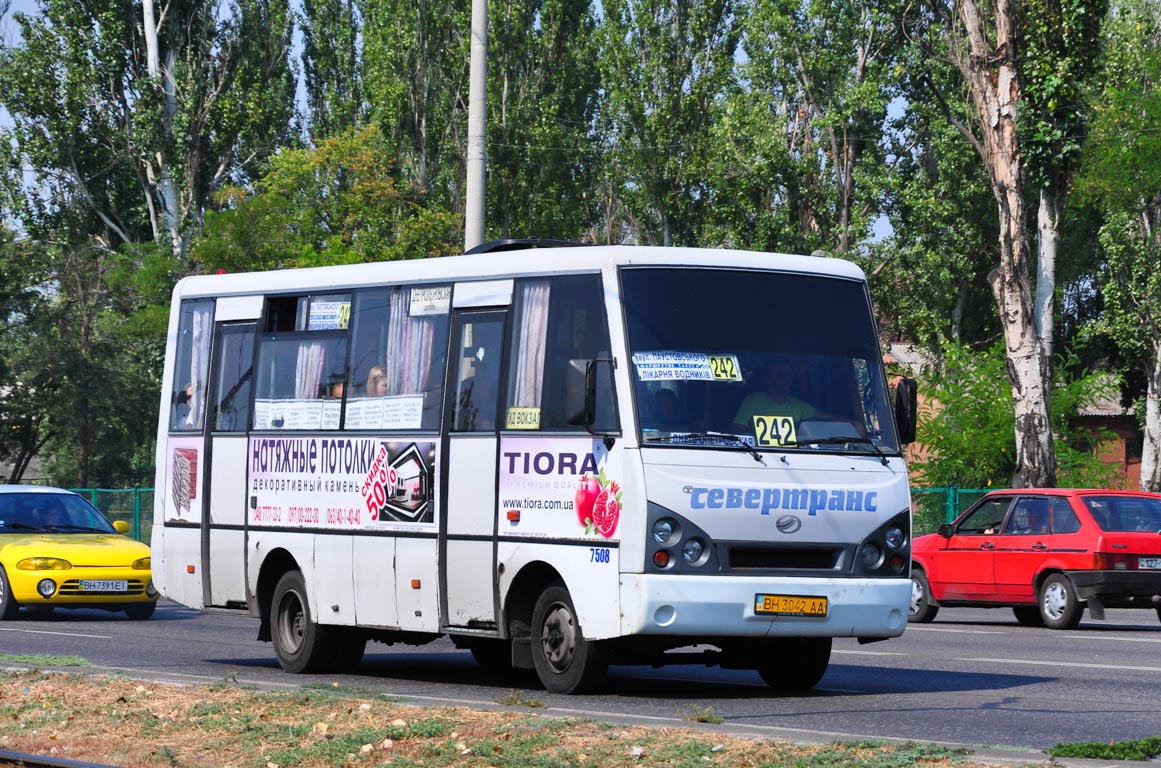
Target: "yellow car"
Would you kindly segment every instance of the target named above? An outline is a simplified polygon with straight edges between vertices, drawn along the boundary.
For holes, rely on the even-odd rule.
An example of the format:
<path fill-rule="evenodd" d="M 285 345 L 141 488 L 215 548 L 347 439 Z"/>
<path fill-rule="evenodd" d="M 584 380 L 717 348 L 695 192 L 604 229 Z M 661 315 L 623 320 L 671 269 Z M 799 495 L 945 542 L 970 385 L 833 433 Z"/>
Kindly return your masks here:
<path fill-rule="evenodd" d="M 130 619 L 147 619 L 153 615 L 159 595 L 151 580 L 150 547 L 123 535 L 130 529 L 125 521 L 110 522 L 85 499 L 64 489 L 34 486 L 0 485 L 0 620 L 14 618 L 21 607 L 38 614 L 50 613 L 54 608 L 92 608 L 125 612 Z"/>

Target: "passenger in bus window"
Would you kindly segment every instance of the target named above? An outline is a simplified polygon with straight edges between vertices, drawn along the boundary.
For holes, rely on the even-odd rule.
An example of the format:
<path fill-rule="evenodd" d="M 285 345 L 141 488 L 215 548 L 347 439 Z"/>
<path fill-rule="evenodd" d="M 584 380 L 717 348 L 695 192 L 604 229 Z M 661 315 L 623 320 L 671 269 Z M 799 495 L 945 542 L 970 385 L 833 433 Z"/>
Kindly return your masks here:
<path fill-rule="evenodd" d="M 381 366 L 373 366 L 369 373 L 366 393 L 368 397 L 379 397 L 389 395 L 389 383 L 386 368 Z"/>
<path fill-rule="evenodd" d="M 194 428 L 192 409 L 192 403 L 193 391 L 192 384 L 186 384 L 184 388 L 177 394 L 173 429 L 185 430 Z"/>
<path fill-rule="evenodd" d="M 753 416 L 788 416 L 798 422 L 815 416 L 816 409 L 810 404 L 793 396 L 791 392 L 794 380 L 795 370 L 793 362 L 783 357 L 776 357 L 766 363 L 763 369 L 764 389 L 746 396 L 743 400 L 734 419 L 734 430 L 741 434 L 749 433 L 753 427 Z"/>
<path fill-rule="evenodd" d="M 326 399 L 335 400 L 341 400 L 344 393 L 344 381 L 339 381 L 332 384 L 329 389 Z"/>

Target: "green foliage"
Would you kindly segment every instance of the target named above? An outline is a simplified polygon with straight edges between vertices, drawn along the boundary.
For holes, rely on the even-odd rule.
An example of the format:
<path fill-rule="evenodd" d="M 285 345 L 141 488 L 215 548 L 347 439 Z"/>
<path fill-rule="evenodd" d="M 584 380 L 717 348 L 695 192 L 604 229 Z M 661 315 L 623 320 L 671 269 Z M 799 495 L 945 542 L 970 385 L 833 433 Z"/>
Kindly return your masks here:
<path fill-rule="evenodd" d="M 68 655 L 26 654 L 0 654 L 0 661 L 23 664 L 40 668 L 47 667 L 74 666 L 91 666 L 91 662 L 83 657 Z"/>
<path fill-rule="evenodd" d="M 233 272 L 426 257 L 456 252 L 460 236 L 458 216 L 424 208 L 418 190 L 404 186 L 377 127 L 371 126 L 325 139 L 314 149 L 285 150 L 272 159 L 267 173 L 254 184 L 253 191 L 232 187 L 222 194 L 224 209 L 208 214 L 203 235 L 192 245 L 191 254 L 203 272 L 222 270 Z"/>
<path fill-rule="evenodd" d="M 747 0 L 738 4 L 735 20 L 745 56 L 725 98 L 725 111 L 714 116 L 706 197 L 709 201 L 707 240 L 743 247 L 809 253 L 819 249 L 848 255 L 867 239 L 879 208 L 885 145 L 883 137 L 888 105 L 895 91 L 891 65 L 898 48 L 883 43 L 894 36 L 896 2 L 865 5 L 855 14 L 847 3 L 819 0 L 800 3 L 777 0 Z"/>
<path fill-rule="evenodd" d="M 916 441 L 925 448 L 925 454 L 910 465 L 924 486 L 932 487 L 956 486 L 966 488 L 1008 487 L 1015 471 L 1015 426 L 1002 343 L 980 352 L 954 343 L 944 346 L 941 368 L 928 370 L 922 382 L 925 400 L 921 407 Z M 1065 382 L 1059 382 L 1053 392 L 1052 413 L 1058 484 L 1062 487 L 1117 487 L 1117 468 L 1105 464 L 1089 447 L 1112 437 L 1107 431 L 1080 432 L 1070 425 L 1079 408 L 1115 391 L 1115 383 L 1100 374 L 1086 374 Z"/>
<path fill-rule="evenodd" d="M 361 25 L 355 0 L 305 0 L 302 4 L 301 27 L 302 31 L 304 82 L 307 99 L 309 133 L 315 141 L 359 126 L 363 123 L 366 109 L 363 93 L 359 38 Z"/>
<path fill-rule="evenodd" d="M 489 17 L 489 90 L 487 196 L 486 223 L 490 238 L 530 237 L 582 240 L 598 216 L 594 187 L 603 156 L 591 133 L 600 94 L 594 11 L 588 0 L 509 0 L 495 5 Z"/>
<path fill-rule="evenodd" d="M 1087 98 L 1091 84 L 1101 65 L 1101 27 L 1109 8 L 1109 0 L 1024 0 L 1016 5 L 1021 33 L 1018 38 L 1023 46 L 1018 58 L 1022 90 L 1021 108 L 1018 124 L 1033 183 L 1039 186 L 1065 186 L 1079 162 L 1090 110 Z"/>
<path fill-rule="evenodd" d="M 469 2 L 435 3 L 406 0 L 356 0 L 363 23 L 362 77 L 370 119 L 383 128 L 388 156 L 397 159 L 402 179 L 430 199 L 433 210 L 454 211 L 461 203 L 466 140 L 464 133 L 467 109 L 470 14 Z"/>
<path fill-rule="evenodd" d="M 1123 741 L 1097 742 L 1059 743 L 1048 750 L 1050 756 L 1060 758 L 1065 757 L 1101 760 L 1125 760 L 1146 761 L 1161 756 L 1161 737 L 1149 737 L 1141 739 Z"/>
<path fill-rule="evenodd" d="M 734 0 L 712 0 L 696 3 L 679 0 L 607 0 L 601 4 L 604 16 L 599 32 L 601 73 L 605 99 L 601 125 L 612 144 L 605 162 L 611 194 L 602 202 L 607 211 L 624 205 L 624 227 L 606 224 L 614 242 L 629 234 L 646 244 L 696 245 L 708 195 L 707 160 L 713 150 L 712 127 L 720 111 L 719 102 L 733 74 L 738 38 Z"/>

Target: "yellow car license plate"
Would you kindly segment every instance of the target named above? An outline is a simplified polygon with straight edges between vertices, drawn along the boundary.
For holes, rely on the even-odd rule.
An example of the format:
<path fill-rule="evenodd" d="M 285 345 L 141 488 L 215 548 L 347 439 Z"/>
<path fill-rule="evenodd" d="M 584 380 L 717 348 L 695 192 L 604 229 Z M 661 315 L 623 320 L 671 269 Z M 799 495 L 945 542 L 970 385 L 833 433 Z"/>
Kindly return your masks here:
<path fill-rule="evenodd" d="M 769 594 L 756 594 L 754 610 L 756 614 L 795 616 L 827 616 L 828 599 L 824 597 Z"/>

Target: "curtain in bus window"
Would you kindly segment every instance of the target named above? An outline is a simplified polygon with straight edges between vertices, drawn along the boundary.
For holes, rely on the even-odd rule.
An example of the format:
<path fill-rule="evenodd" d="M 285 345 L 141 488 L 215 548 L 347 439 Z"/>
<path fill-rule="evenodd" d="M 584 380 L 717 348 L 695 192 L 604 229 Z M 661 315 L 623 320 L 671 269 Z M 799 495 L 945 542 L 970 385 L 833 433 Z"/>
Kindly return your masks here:
<path fill-rule="evenodd" d="M 410 312 L 410 291 L 396 290 L 391 294 L 390 303 L 386 360 L 389 385 L 388 395 L 424 394 L 428 386 L 428 375 L 430 371 L 434 347 L 435 323 L 433 317 L 411 317 Z"/>
<path fill-rule="evenodd" d="M 192 309 L 192 345 L 189 376 L 191 389 L 189 405 L 190 409 L 182 428 L 200 430 L 203 425 L 211 344 L 213 305 L 209 303 L 195 305 Z"/>
<path fill-rule="evenodd" d="M 548 280 L 525 282 L 521 287 L 519 298 L 521 308 L 518 320 L 520 329 L 517 341 L 517 358 L 512 405 L 519 408 L 537 408 L 541 407 L 548 333 L 550 285 Z"/>
<path fill-rule="evenodd" d="M 306 342 L 299 347 L 295 379 L 295 399 L 315 399 L 320 397 L 322 376 L 325 356 L 325 348 L 322 342 Z"/>

